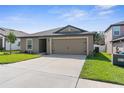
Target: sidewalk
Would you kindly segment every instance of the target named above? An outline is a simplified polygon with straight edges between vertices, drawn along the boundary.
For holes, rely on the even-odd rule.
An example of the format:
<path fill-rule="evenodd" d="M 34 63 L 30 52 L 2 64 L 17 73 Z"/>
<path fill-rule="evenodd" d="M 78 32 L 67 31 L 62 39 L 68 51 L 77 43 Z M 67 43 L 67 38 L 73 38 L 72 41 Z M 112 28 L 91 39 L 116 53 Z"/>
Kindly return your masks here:
<path fill-rule="evenodd" d="M 106 83 L 98 81 L 89 80 L 85 79 L 79 79 L 79 81 L 77 85 L 77 88 L 124 88 L 124 86 L 123 85 L 119 85 L 110 83 Z"/>

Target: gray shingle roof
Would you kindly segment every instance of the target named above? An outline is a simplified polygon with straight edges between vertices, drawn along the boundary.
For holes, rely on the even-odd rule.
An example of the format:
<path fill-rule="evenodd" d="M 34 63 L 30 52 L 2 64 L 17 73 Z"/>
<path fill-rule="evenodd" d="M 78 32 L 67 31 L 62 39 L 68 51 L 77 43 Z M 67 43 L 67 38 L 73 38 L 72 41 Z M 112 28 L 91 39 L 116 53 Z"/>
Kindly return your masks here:
<path fill-rule="evenodd" d="M 11 32 L 13 32 L 17 38 L 18 37 L 27 36 L 28 34 L 22 31 L 20 31 L 12 29 L 4 28 L 0 28 L 0 34 L 1 34 L 5 36 L 6 36 Z"/>
<path fill-rule="evenodd" d="M 120 25 L 124 24 L 124 21 L 122 21 L 118 22 L 111 25 Z"/>
<path fill-rule="evenodd" d="M 113 26 L 115 26 L 124 25 L 124 21 L 121 21 L 110 25 L 105 31 L 105 32 L 109 31 L 107 30 Z"/>
<path fill-rule="evenodd" d="M 60 36 L 73 35 L 82 35 L 91 34 L 95 34 L 93 32 L 89 32 L 85 30 L 78 28 L 70 25 L 66 25 L 68 26 L 56 28 L 44 31 L 39 32 L 25 36 L 22 37 L 30 37 L 43 36 Z M 81 31 L 77 33 L 78 32 L 70 32 L 72 33 L 68 32 L 61 33 L 59 32 L 67 27 L 71 27 L 79 30 Z"/>
<path fill-rule="evenodd" d="M 60 28 L 56 28 L 44 31 L 35 33 L 33 34 L 30 35 L 32 36 L 44 36 L 53 35 L 54 33 L 55 32 L 61 29 L 63 27 L 58 27 Z"/>
<path fill-rule="evenodd" d="M 112 42 L 122 40 L 124 40 L 124 36 L 117 38 L 112 40 Z"/>

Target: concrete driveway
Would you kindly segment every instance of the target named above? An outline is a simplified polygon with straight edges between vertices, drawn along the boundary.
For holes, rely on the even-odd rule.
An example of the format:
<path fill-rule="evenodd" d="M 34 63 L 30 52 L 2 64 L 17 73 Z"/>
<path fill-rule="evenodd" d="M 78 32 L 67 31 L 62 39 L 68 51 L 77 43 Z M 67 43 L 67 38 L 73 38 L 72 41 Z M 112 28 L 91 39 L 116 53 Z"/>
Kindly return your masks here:
<path fill-rule="evenodd" d="M 67 88 L 72 87 L 72 88 L 76 87 L 78 80 L 79 75 L 82 67 L 85 60 L 85 56 L 81 55 L 49 55 L 38 58 L 22 62 L 15 63 L 6 65 L 0 65 L 0 87 L 8 87 L 6 88 L 15 87 L 13 88 L 19 87 L 23 88 L 27 87 L 34 88 L 34 87 L 38 88 L 42 87 L 41 88 L 45 87 L 49 88 L 53 87 L 57 88 L 58 87 L 62 88 L 66 87 Z"/>

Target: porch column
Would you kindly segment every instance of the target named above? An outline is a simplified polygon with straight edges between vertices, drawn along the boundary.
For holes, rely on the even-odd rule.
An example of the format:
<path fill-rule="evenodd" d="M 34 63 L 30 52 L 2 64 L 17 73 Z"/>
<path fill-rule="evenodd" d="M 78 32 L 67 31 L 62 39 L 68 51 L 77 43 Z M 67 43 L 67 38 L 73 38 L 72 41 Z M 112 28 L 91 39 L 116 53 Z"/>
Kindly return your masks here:
<path fill-rule="evenodd" d="M 5 37 L 3 37 L 2 40 L 2 46 L 4 49 L 5 45 Z"/>
<path fill-rule="evenodd" d="M 87 42 L 87 55 L 89 55 L 89 41 L 88 37 L 86 38 Z"/>

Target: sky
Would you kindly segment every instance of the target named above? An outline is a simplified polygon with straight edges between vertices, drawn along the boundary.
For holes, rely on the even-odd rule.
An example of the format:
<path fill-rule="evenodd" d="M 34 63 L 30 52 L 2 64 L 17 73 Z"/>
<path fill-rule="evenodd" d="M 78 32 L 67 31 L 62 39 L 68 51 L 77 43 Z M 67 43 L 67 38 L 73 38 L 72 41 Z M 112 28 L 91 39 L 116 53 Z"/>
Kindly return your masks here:
<path fill-rule="evenodd" d="M 85 30 L 92 31 L 104 31 L 109 25 L 120 21 L 124 21 L 124 6 L 107 5 L 72 5 L 57 5 L 59 6 L 51 5 L 35 5 L 31 6 L 25 5 L 13 5 L 3 6 L 1 4 L 0 9 L 0 27 L 2 27 L 19 30 L 24 31 L 28 33 L 33 33 L 50 29 L 58 27 L 62 27 L 68 25 L 72 25 L 81 28 Z"/>

